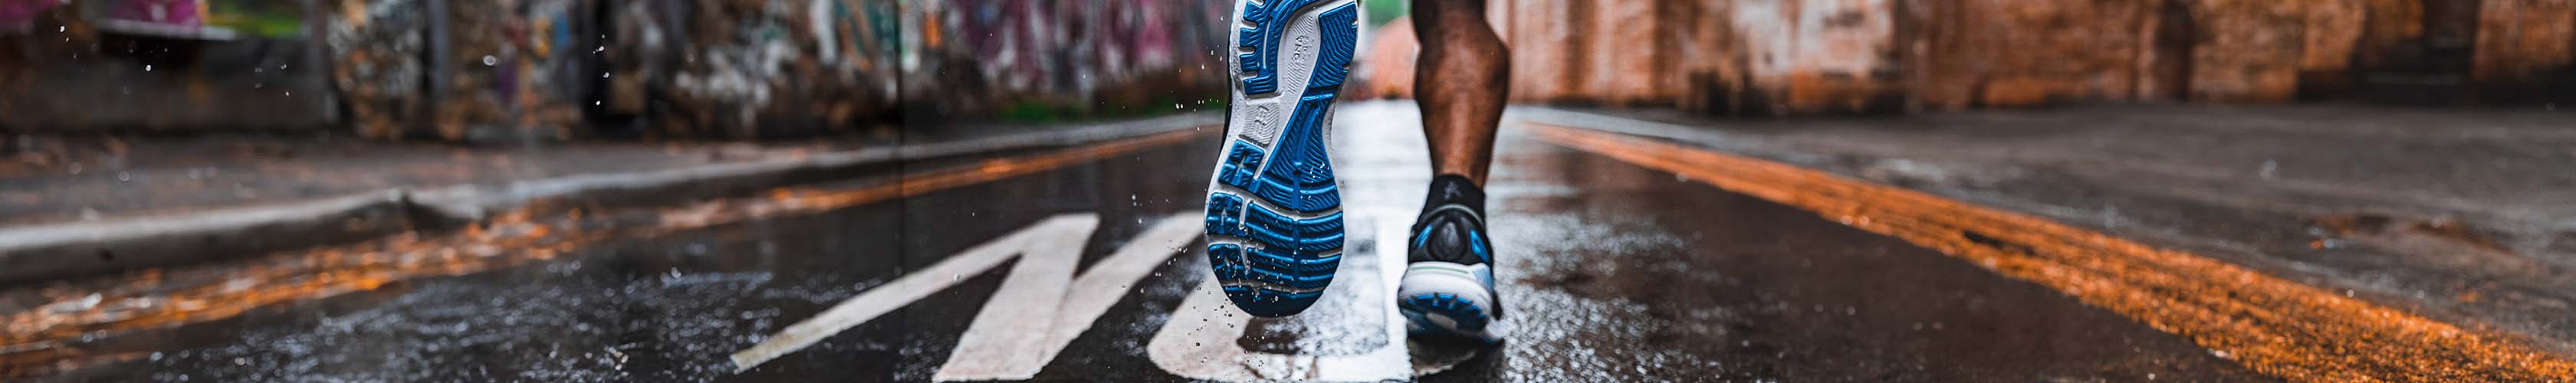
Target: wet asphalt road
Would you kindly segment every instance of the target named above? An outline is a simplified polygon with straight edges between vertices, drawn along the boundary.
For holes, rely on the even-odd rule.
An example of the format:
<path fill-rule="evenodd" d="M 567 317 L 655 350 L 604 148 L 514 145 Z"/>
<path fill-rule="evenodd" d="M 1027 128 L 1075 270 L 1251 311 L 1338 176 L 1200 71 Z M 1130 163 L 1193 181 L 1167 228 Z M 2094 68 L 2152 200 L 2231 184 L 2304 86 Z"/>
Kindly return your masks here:
<path fill-rule="evenodd" d="M 1197 212 L 1218 135 L 1206 134 L 1187 142 L 1051 171 L 844 209 L 599 243 L 552 261 L 452 277 L 400 281 L 375 290 L 254 310 L 244 316 L 100 340 L 99 353 L 137 356 L 40 380 L 54 381 L 927 381 L 938 373 L 1012 269 L 1010 262 L 976 274 L 941 276 L 957 284 L 739 374 L 727 357 L 831 307 L 976 246 L 1061 214 L 1096 214 L 1100 224 L 1083 242 L 1080 265 L 1086 270 L 1169 216 Z M 1414 344 L 1404 353 L 1420 381 L 2229 381 L 2268 380 L 2185 340 L 2036 285 L 2003 277 L 1941 254 L 1829 221 L 1814 214 L 1548 143 L 1508 128 L 1502 136 L 1489 204 L 1512 340 L 1492 350 Z M 1378 303 L 1358 301 L 1383 294 L 1371 263 L 1395 256 L 1373 242 L 1408 225 L 1429 176 L 1416 118 L 1409 104 L 1344 104 L 1334 139 L 1352 224 L 1353 256 L 1318 311 L 1294 320 L 1248 322 L 1234 349 L 1355 360 L 1390 344 Z M 1229 317 L 1187 303 L 1208 274 L 1202 253 L 1177 253 L 1152 268 L 1035 375 L 1040 381 L 1183 381 L 1206 377 L 1152 358 L 1161 332 L 1207 329 L 1174 320 Z"/>

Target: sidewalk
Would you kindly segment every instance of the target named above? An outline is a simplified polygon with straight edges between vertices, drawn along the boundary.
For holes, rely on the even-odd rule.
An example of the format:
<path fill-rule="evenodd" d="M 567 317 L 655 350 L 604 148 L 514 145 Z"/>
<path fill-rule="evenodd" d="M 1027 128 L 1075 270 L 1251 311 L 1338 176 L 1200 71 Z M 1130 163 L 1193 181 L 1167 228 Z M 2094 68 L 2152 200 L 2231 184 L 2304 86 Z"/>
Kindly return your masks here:
<path fill-rule="evenodd" d="M 990 152 L 1075 145 L 1221 123 L 1220 114 L 1192 113 L 1132 120 L 1072 124 L 960 126 L 904 138 L 861 138 L 789 143 L 556 143 L 508 148 L 287 137 L 205 137 L 122 140 L 110 138 L 17 138 L 0 162 L 0 283 L 53 278 L 70 274 L 147 267 L 346 241 L 477 220 L 533 202 L 561 199 L 649 199 L 640 203 L 709 197 L 845 176 L 868 165 Z"/>
<path fill-rule="evenodd" d="M 816 151 L 823 143 L 783 145 L 705 143 L 644 144 L 598 143 L 564 144 L 541 148 L 474 148 L 422 143 L 394 143 L 369 140 L 255 137 L 175 138 L 128 141 L 111 138 L 28 139 L 35 148 L 0 164 L 0 225 L 19 226 L 180 214 L 216 209 L 330 198 L 382 190 L 470 184 L 498 184 L 579 174 L 635 172 L 782 158 Z"/>
<path fill-rule="evenodd" d="M 2576 351 L 2576 291 L 2568 275 L 2576 266 L 2576 169 L 2576 114 L 2538 109 L 2395 109 L 2332 105 L 2258 106 L 2079 106 L 2035 111 L 1984 111 L 1888 117 L 1757 120 L 1702 119 L 1665 111 L 1515 108 L 1513 119 L 1671 139 L 2046 217 L 2165 247 L 2199 252 L 2270 273 L 2460 323 L 2480 323 L 2520 333 L 2561 352 Z"/>

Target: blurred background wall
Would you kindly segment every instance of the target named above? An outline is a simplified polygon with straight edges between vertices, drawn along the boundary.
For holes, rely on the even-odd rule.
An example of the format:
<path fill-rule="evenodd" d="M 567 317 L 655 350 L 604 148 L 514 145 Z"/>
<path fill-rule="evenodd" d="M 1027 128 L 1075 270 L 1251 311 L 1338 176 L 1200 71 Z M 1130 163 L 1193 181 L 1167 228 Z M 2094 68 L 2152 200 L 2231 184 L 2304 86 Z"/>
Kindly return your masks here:
<path fill-rule="evenodd" d="M 321 56 L 310 41 L 301 37 L 309 4 L 295 1 L 251 0 L 184 2 L 157 0 L 110 1 L 0 0 L 0 129 L 28 131 L 310 131 L 328 128 L 339 118 L 330 87 L 318 69 Z M 203 12 L 216 7 L 225 12 Z"/>
<path fill-rule="evenodd" d="M 1027 0 L 953 0 L 906 2 L 903 66 L 907 120 L 921 122 L 982 116 L 1019 121 L 1040 121 L 1088 116 L 1130 115 L 1205 107 L 1222 101 L 1226 85 L 1219 52 L 1229 37 L 1226 25 L 1234 4 L 1224 1 L 1120 0 L 1063 1 Z"/>
<path fill-rule="evenodd" d="M 898 8 L 892 0 L 331 0 L 323 19 L 324 55 L 333 59 L 332 79 L 345 99 L 356 131 L 372 137 L 431 136 L 454 140 L 506 139 L 511 137 L 568 138 L 576 135 L 749 138 L 805 135 L 891 126 L 897 94 Z"/>
<path fill-rule="evenodd" d="M 2552 102 L 2569 98 L 2576 74 L 2576 0 L 1666 0 L 1606 1 L 1500 0 L 1488 11 L 1514 52 L 1513 98 L 1520 102 L 1669 106 L 1729 115 L 1941 110 L 1987 107 L 2022 107 L 2068 102 L 2148 102 L 2274 103 L 2310 100 L 2340 100 L 2439 105 Z M 1410 38 L 1384 38 L 1370 48 L 1376 74 L 1369 87 L 1388 97 L 1409 94 L 1410 70 L 1388 68 L 1410 59 L 1415 48 Z M 1409 32 L 1400 20 L 1385 28 L 1391 35 Z"/>
<path fill-rule="evenodd" d="M 0 0 L 0 130 L 23 132 L 345 132 L 370 137 L 470 141 L 520 141 L 606 137 L 765 138 L 857 132 L 883 133 L 952 121 L 1047 121 L 1139 115 L 1216 107 L 1221 101 L 1228 1 L 1165 0 Z M 2413 105 L 2517 104 L 2568 101 L 2576 90 L 2576 0 L 1495 0 L 1488 14 L 1513 50 L 1515 102 L 1666 107 L 1723 115 L 1910 112 L 2094 102 L 2268 103 L 2353 100 Z M 1392 97 L 1409 96 L 1414 45 L 1403 0 L 1370 0 L 1363 93 Z"/>
<path fill-rule="evenodd" d="M 584 137 L 686 137 L 740 139 L 852 132 L 888 133 L 908 120 L 1039 121 L 1159 113 L 1203 107 L 1225 89 L 1213 64 L 1231 4 L 1217 1 L 856 0 L 0 0 L 0 130 L 35 132 L 223 131 L 350 132 L 367 137 L 475 141 L 551 140 Z M 209 15 L 201 19 L 126 21 L 118 8 L 181 9 Z"/>

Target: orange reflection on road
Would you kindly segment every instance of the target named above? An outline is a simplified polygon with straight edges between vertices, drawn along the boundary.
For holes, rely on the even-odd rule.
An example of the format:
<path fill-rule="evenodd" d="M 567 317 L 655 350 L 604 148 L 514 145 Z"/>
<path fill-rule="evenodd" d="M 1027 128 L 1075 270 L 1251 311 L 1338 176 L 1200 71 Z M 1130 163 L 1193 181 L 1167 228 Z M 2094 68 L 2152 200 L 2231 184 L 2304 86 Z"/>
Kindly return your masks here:
<path fill-rule="evenodd" d="M 813 214 L 1062 168 L 1195 139 L 1208 130 L 1185 130 L 1043 153 L 993 159 L 907 174 L 899 181 L 846 189 L 782 188 L 751 197 L 710 201 L 659 210 L 651 224 L 604 227 L 586 225 L 579 210 L 541 218 L 530 213 L 544 208 L 525 208 L 444 234 L 409 233 L 351 245 L 277 254 L 250 260 L 171 270 L 147 270 L 122 276 L 47 287 L 40 291 L 51 303 L 0 317 L 0 378 L 21 377 L 133 357 L 133 352 L 82 351 L 81 339 L 102 339 L 141 330 L 160 329 L 231 317 L 265 306 L 376 289 L 395 282 L 430 277 L 461 275 L 554 259 L 586 245 L 611 240 L 649 239 L 674 232 L 786 215 Z"/>
<path fill-rule="evenodd" d="M 2253 370 L 2295 381 L 2324 382 L 2399 381 L 2576 381 L 2576 362 L 2493 334 L 2481 333 L 2192 254 L 2157 248 L 2031 216 L 1986 208 L 1904 189 L 1868 183 L 1795 166 L 1632 137 L 1552 125 L 1526 124 L 1538 135 L 1560 145 L 1683 176 L 1719 188 L 1814 212 L 1846 225 L 1897 238 L 1973 263 L 2005 276 L 2040 284 L 2170 333 L 2175 333 Z"/>

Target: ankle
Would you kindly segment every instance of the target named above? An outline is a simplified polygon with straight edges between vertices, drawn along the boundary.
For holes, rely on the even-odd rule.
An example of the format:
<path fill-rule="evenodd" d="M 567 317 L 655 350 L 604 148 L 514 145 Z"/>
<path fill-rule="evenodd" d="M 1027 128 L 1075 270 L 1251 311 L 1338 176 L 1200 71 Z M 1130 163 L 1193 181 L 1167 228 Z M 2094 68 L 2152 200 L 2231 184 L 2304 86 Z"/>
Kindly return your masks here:
<path fill-rule="evenodd" d="M 1430 183 L 1425 202 L 1422 209 L 1426 212 L 1445 206 L 1452 205 L 1465 206 L 1481 218 L 1484 214 L 1484 205 L 1485 195 L 1480 185 L 1464 175 L 1454 174 L 1440 174 L 1435 176 Z"/>

